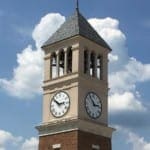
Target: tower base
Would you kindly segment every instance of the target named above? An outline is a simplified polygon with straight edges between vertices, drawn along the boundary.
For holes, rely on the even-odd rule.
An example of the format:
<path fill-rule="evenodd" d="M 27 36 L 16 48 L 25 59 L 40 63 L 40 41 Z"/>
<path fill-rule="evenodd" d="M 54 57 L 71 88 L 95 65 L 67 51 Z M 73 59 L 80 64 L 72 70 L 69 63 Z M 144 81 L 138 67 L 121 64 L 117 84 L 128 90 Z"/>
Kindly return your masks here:
<path fill-rule="evenodd" d="M 111 150 L 111 139 L 109 138 L 98 135 L 97 135 L 90 133 L 77 130 L 76 131 L 72 131 L 61 133 L 56 134 L 52 135 L 41 136 L 39 139 L 39 150 L 57 150 L 61 149 L 62 150 Z"/>

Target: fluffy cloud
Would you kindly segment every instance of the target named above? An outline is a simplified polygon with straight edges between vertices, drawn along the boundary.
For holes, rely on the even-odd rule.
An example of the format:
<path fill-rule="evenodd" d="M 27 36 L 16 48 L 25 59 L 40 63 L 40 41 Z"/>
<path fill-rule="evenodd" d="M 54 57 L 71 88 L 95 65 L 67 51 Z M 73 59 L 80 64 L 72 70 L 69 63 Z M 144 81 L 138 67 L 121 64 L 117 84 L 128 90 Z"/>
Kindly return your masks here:
<path fill-rule="evenodd" d="M 111 113 L 115 112 L 124 111 L 146 111 L 146 109 L 138 99 L 139 98 L 137 94 L 136 98 L 135 95 L 133 93 L 129 92 L 124 92 L 126 93 L 120 94 L 116 93 L 109 96 L 109 109 L 111 112 Z"/>
<path fill-rule="evenodd" d="M 150 141 L 148 142 L 143 138 L 145 137 L 142 137 L 130 130 L 131 129 L 125 128 L 121 126 L 115 125 L 117 126 L 115 126 L 119 134 L 123 134 L 124 135 L 126 139 L 126 143 L 131 145 L 132 150 L 149 150 L 150 148 Z M 123 143 L 125 142 L 124 140 Z"/>
<path fill-rule="evenodd" d="M 111 54 L 109 56 L 110 63 L 109 74 L 109 84 L 110 88 L 109 103 L 109 108 L 111 112 L 130 111 L 145 111 L 146 109 L 143 105 L 138 96 L 140 96 L 139 95 L 136 89 L 136 84 L 140 82 L 150 81 L 150 64 L 143 64 L 139 61 L 132 57 L 128 57 L 128 50 L 126 46 L 126 38 L 124 34 L 119 28 L 119 21 L 115 19 L 111 18 L 107 18 L 101 19 L 96 18 L 92 19 L 88 19 L 91 24 L 96 30 L 108 43 L 112 48 L 113 50 Z"/>
<path fill-rule="evenodd" d="M 43 65 L 43 53 L 40 48 L 43 43 L 50 35 L 54 33 L 59 26 L 65 21 L 65 18 L 59 14 L 50 13 L 52 14 L 48 14 L 42 18 L 40 22 L 36 25 L 32 35 L 36 45 L 35 51 L 31 45 L 27 46 L 21 53 L 17 54 L 17 66 L 13 71 L 13 76 L 10 80 L 2 78 L 0 80 L 0 87 L 6 91 L 11 95 L 17 97 L 21 99 L 30 99 L 36 95 L 41 93 L 42 76 L 43 70 L 42 71 Z"/>
<path fill-rule="evenodd" d="M 116 19 L 110 18 L 108 17 L 103 19 L 95 18 L 89 19 L 89 22 L 102 37 L 103 38 L 104 38 L 111 47 L 113 50 L 111 54 L 109 55 L 110 63 L 110 71 L 115 71 L 119 69 L 121 69 L 122 66 L 126 64 L 128 59 L 126 43 L 126 38 L 124 34 L 119 28 L 119 21 Z"/>
<path fill-rule="evenodd" d="M 128 134 L 129 138 L 128 139 L 129 144 L 130 142 L 133 146 L 133 150 L 150 150 L 150 142 L 146 142 L 144 139 L 144 137 L 140 137 L 134 133 L 130 132 Z"/>
<path fill-rule="evenodd" d="M 127 65 L 123 66 L 124 67 L 120 70 L 119 71 L 110 73 L 109 77 L 109 81 L 111 90 L 111 92 L 122 92 L 130 90 L 134 90 L 136 87 L 136 83 L 140 82 L 144 82 L 150 80 L 150 64 L 143 64 L 135 59 L 136 58 L 130 58 Z"/>
<path fill-rule="evenodd" d="M 14 147 L 16 145 L 22 141 L 22 137 L 16 137 L 14 136 L 9 132 L 2 130 L 0 130 L 0 150 L 5 150 L 9 143 Z"/>
<path fill-rule="evenodd" d="M 13 78 L 10 80 L 4 79 L 0 79 L 0 86 L 7 91 L 8 91 L 9 94 L 15 96 L 19 98 L 28 98 L 32 97 L 36 94 L 40 93 L 41 89 L 39 85 L 42 83 L 42 55 L 43 55 L 41 50 L 38 50 L 34 51 L 31 46 L 28 46 L 27 48 L 22 51 L 22 53 L 18 54 L 17 55 L 17 59 L 18 67 L 16 67 L 13 71 Z"/>
<path fill-rule="evenodd" d="M 24 139 L 23 137 L 19 136 L 20 137 L 15 136 L 11 133 L 7 131 L 1 130 L 0 131 L 0 150 L 14 149 L 19 150 L 37 150 L 38 148 L 38 139 L 34 137 L 32 137 L 29 139 Z"/>
<path fill-rule="evenodd" d="M 31 139 L 26 139 L 24 143 L 22 144 L 21 149 L 22 150 L 37 150 L 38 148 L 38 139 L 34 137 L 29 138 Z"/>
<path fill-rule="evenodd" d="M 34 32 L 33 30 L 32 36 L 36 44 L 36 47 L 39 48 L 40 48 L 43 43 L 56 31 L 65 20 L 65 17 L 61 15 L 58 13 L 52 13 L 45 15 L 35 27 Z"/>

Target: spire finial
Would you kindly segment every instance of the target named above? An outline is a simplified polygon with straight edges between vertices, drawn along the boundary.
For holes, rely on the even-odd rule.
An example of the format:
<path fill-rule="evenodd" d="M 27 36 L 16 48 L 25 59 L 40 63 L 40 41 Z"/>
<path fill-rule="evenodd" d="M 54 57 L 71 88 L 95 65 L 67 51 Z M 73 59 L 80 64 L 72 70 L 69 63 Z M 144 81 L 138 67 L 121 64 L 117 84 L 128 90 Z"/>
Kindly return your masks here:
<path fill-rule="evenodd" d="M 80 1 L 76 0 L 76 10 L 79 11 L 79 2 Z"/>

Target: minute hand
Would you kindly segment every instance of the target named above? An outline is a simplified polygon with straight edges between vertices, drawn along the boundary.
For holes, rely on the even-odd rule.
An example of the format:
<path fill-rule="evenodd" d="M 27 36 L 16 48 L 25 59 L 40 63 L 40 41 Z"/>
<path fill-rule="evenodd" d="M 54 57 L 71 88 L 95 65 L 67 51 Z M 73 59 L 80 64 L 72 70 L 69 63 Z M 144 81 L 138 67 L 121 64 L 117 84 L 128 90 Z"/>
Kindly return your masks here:
<path fill-rule="evenodd" d="M 100 106 L 96 104 L 95 103 L 92 96 L 90 94 L 90 97 L 92 101 L 93 106 L 98 107 Z"/>

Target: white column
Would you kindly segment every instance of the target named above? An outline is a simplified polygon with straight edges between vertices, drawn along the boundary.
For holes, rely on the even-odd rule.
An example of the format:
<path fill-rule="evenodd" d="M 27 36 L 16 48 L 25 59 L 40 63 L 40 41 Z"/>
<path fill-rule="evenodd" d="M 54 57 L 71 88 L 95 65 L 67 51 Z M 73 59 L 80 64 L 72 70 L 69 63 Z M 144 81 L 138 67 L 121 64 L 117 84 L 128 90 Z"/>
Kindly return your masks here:
<path fill-rule="evenodd" d="M 52 79 L 52 60 L 51 53 L 50 53 L 49 66 L 49 78 Z"/>
<path fill-rule="evenodd" d="M 68 59 L 67 48 L 64 48 L 64 56 L 65 54 L 64 59 L 64 75 L 66 75 L 68 71 Z"/>
<path fill-rule="evenodd" d="M 50 79 L 51 79 L 50 76 L 50 71 L 51 61 L 50 63 L 51 56 L 49 53 L 46 57 L 45 55 L 44 62 L 44 80 L 46 81 Z"/>

